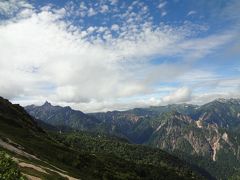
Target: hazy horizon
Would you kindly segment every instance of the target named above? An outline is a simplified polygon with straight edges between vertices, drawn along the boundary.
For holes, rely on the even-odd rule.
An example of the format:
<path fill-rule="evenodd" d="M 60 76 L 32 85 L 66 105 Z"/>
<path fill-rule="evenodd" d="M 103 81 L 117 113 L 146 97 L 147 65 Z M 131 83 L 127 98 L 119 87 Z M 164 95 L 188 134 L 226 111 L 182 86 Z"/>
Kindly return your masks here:
<path fill-rule="evenodd" d="M 151 106 L 151 105 L 149 106 L 145 105 L 147 106 L 130 107 L 126 107 L 123 109 L 109 109 L 108 111 L 108 109 L 100 111 L 84 111 L 78 108 L 76 108 L 69 106 L 65 106 L 64 104 L 60 105 L 62 104 L 56 104 L 51 102 L 47 100 L 46 100 L 43 102 L 35 104 L 26 104 L 24 107 L 35 105 L 33 106 L 42 106 L 46 104 L 47 103 L 48 103 L 52 106 L 69 107 L 74 110 L 81 111 L 85 113 L 96 113 L 100 112 L 117 111 L 125 111 L 137 108 L 145 108 L 156 107 L 163 106 L 180 105 L 190 105 L 201 106 L 212 102 L 215 101 L 228 100 L 226 101 L 233 100 L 239 100 L 240 102 L 240 99 L 238 98 L 216 98 L 216 99 L 200 104 L 183 103 L 176 103 L 161 105 Z"/>

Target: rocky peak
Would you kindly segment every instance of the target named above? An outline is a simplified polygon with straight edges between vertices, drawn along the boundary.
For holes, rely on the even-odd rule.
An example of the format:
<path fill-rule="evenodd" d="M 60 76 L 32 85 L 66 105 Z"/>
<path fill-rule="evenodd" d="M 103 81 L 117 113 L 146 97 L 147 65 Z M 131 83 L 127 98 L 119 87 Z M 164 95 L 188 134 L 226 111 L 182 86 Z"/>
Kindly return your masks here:
<path fill-rule="evenodd" d="M 48 101 L 44 101 L 46 102 L 41 106 L 52 106 L 51 103 L 48 102 Z"/>
<path fill-rule="evenodd" d="M 231 99 L 219 98 L 214 101 L 216 101 L 222 103 L 229 103 L 236 104 L 240 104 L 240 99 L 230 98 Z"/>
<path fill-rule="evenodd" d="M 216 99 L 215 101 L 223 103 L 225 103 L 229 101 L 229 99 L 221 98 Z"/>
<path fill-rule="evenodd" d="M 68 106 L 63 107 L 67 110 L 71 110 L 73 109 L 69 106 Z"/>

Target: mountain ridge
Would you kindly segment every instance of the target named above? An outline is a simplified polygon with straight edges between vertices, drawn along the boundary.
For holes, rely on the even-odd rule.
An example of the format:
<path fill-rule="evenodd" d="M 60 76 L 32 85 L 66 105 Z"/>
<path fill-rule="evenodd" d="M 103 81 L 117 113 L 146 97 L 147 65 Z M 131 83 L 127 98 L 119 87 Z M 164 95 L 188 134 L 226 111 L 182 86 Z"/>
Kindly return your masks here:
<path fill-rule="evenodd" d="M 23 108 L 18 105 L 14 105 L 2 98 L 0 98 L 0 150 L 6 151 L 15 159 L 24 175 L 39 177 L 44 180 L 53 179 L 80 179 L 117 179 L 121 180 L 126 179 L 161 179 L 165 178 L 170 179 L 174 179 L 178 178 L 183 179 L 204 179 L 201 173 L 191 168 L 190 164 L 186 163 L 178 158 L 160 150 L 156 149 L 159 154 L 158 158 L 163 162 L 155 165 L 150 162 L 138 163 L 137 160 L 128 160 L 117 156 L 109 152 L 101 153 L 93 153 L 86 150 L 82 150 L 65 145 L 52 135 L 41 128 L 27 112 Z M 116 140 L 110 140 L 115 144 L 122 145 L 118 147 L 125 147 L 123 153 L 126 154 L 130 151 L 129 146 L 122 142 L 121 144 Z M 140 158 L 142 153 L 150 152 L 150 148 L 144 147 L 144 152 L 138 151 L 138 146 L 134 145 L 130 145 L 138 154 Z M 97 148 L 97 146 L 93 144 L 93 147 Z"/>
<path fill-rule="evenodd" d="M 86 114 L 99 120 L 98 123 L 93 123 L 91 129 L 83 129 L 86 131 L 95 131 L 117 136 L 128 139 L 131 143 L 142 144 L 162 149 L 180 157 L 191 163 L 195 161 L 200 166 L 207 169 L 216 177 L 224 177 L 231 176 L 236 171 L 231 167 L 240 168 L 240 164 L 237 162 L 240 158 L 239 154 L 240 150 L 240 143 L 238 140 L 238 131 L 240 128 L 240 99 L 217 99 L 203 105 L 199 106 L 188 104 L 176 104 L 164 106 L 157 106 L 146 108 L 136 108 L 125 111 L 112 111 Z M 76 130 L 83 130 L 75 127 L 71 127 Z M 227 163 L 226 167 L 222 166 L 226 161 Z M 204 157 L 204 161 L 200 159 Z"/>

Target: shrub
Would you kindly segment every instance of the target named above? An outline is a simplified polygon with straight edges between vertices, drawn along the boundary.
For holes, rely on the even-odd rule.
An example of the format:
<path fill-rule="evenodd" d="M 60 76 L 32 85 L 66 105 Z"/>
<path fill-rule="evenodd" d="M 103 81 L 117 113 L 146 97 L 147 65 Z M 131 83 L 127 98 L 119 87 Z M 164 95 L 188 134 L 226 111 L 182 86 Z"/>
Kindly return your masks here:
<path fill-rule="evenodd" d="M 1 152 L 0 150 L 0 179 L 3 180 L 24 180 L 25 178 L 21 175 L 20 170 L 19 170 L 17 165 L 11 158 L 11 157 L 4 152 Z"/>

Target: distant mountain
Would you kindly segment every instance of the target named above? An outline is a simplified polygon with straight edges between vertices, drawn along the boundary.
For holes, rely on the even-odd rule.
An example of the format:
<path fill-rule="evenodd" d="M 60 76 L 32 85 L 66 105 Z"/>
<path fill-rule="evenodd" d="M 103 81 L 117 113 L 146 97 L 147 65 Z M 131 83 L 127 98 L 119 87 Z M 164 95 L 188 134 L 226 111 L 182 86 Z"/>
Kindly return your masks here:
<path fill-rule="evenodd" d="M 97 119 L 96 118 L 83 113 L 84 112 L 74 110 L 69 107 L 54 106 L 50 104 L 50 103 L 46 101 L 42 106 L 36 106 L 34 105 L 26 106 L 25 109 L 28 113 L 36 119 L 40 120 L 51 125 L 58 127 L 58 129 L 66 130 L 67 129 L 87 130 L 89 131 L 95 128 L 101 121 Z"/>
<path fill-rule="evenodd" d="M 195 120 L 199 120 L 201 123 L 214 124 L 220 127 L 232 130 L 237 128 L 235 127 L 239 127 L 240 123 L 240 99 L 218 99 L 214 101 L 213 101 L 202 106 L 197 109 L 196 113 L 192 114 L 192 116 Z"/>
<path fill-rule="evenodd" d="M 180 157 L 192 163 L 196 163 L 210 171 L 214 176 L 219 178 L 222 177 L 226 178 L 234 174 L 238 174 L 240 155 L 240 143 L 239 141 L 240 137 L 239 133 L 240 127 L 240 99 L 216 99 L 216 100 L 201 106 L 186 104 L 178 104 L 163 106 L 158 106 L 146 108 L 138 108 L 126 111 L 116 111 L 95 113 L 91 113 L 87 115 L 90 118 L 94 118 L 96 119 L 89 130 L 86 125 L 83 130 L 99 132 L 116 135 L 127 139 L 131 142 L 138 144 L 143 144 L 162 149 Z M 41 107 L 35 107 L 35 112 L 29 107 L 25 109 L 35 117 L 39 118 L 41 114 L 45 114 L 45 111 L 38 111 L 37 109 L 43 109 Z M 78 130 L 82 130 L 80 125 L 78 126 L 72 126 L 73 129 Z M 75 119 L 75 120 L 79 119 L 79 123 L 82 123 L 80 117 Z M 44 122 L 48 122 L 47 118 L 43 118 Z M 45 117 L 51 117 L 51 112 Z M 34 113 L 39 112 L 40 114 Z"/>
<path fill-rule="evenodd" d="M 52 179 L 69 179 L 73 180 L 82 179 L 114 179 L 118 180 L 129 179 L 137 179 L 141 180 L 146 179 L 205 179 L 201 174 L 205 175 L 206 173 L 202 170 L 192 166 L 169 154 L 158 149 L 154 150 L 158 152 L 158 159 L 161 163 L 157 164 L 153 164 L 154 158 L 149 159 L 149 161 L 139 162 L 133 159 L 126 159 L 108 151 L 100 152 L 95 151 L 94 153 L 86 148 L 79 148 L 79 146 L 73 146 L 74 141 L 66 141 L 70 143 L 68 144 L 61 140 L 65 135 L 45 132 L 21 106 L 12 104 L 7 100 L 0 98 L 0 149 L 5 151 L 15 158 L 12 159 L 18 164 L 19 168 L 23 175 L 31 179 L 41 179 L 45 180 Z M 84 141 L 89 139 L 93 150 L 99 148 L 101 144 L 107 141 L 119 146 L 119 151 L 121 148 L 123 155 L 127 157 L 130 151 L 130 147 L 134 149 L 130 152 L 136 151 L 139 157 L 141 157 L 154 151 L 150 148 L 131 145 L 124 141 L 117 138 L 112 138 L 108 140 L 108 136 L 99 139 L 100 144 L 94 144 L 91 140 L 91 136 L 78 136 L 78 140 Z M 105 144 L 105 148 L 111 148 L 110 144 Z M 144 148 L 144 152 L 138 151 Z"/>
<path fill-rule="evenodd" d="M 104 120 L 108 119 L 108 122 L 113 122 L 112 125 L 117 132 L 117 134 L 121 134 L 128 138 L 132 142 L 140 144 L 145 144 L 165 150 L 186 160 L 193 163 L 196 163 L 210 171 L 215 177 L 222 178 L 222 177 L 226 178 L 237 172 L 240 167 L 239 159 L 240 161 L 240 132 L 240 99 L 218 99 L 214 101 L 201 106 L 189 105 L 185 104 L 154 107 L 139 109 L 140 108 L 122 112 L 93 113 L 93 115 L 97 118 Z M 127 128 L 121 128 L 125 125 L 118 126 L 125 121 L 129 121 L 127 122 L 132 125 Z"/>

